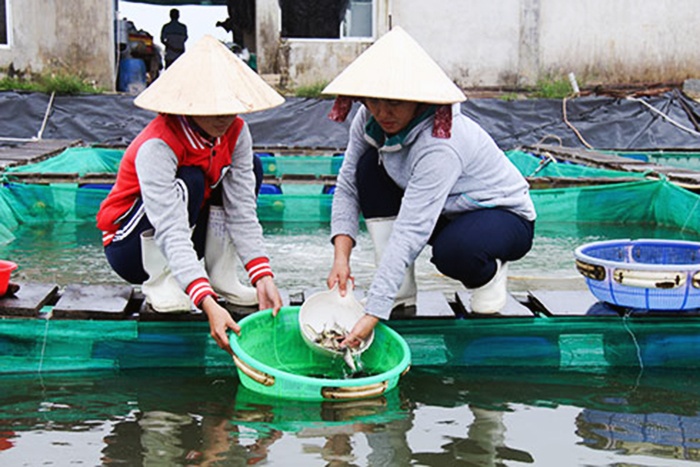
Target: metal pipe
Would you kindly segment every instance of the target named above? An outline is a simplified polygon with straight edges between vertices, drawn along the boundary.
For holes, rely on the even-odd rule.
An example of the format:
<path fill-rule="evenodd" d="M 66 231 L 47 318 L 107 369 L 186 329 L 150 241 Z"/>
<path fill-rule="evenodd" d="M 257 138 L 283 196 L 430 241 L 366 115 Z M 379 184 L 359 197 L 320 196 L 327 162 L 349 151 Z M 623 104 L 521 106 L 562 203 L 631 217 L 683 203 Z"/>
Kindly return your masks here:
<path fill-rule="evenodd" d="M 13 142 L 33 142 L 41 140 L 44 131 L 46 126 L 53 103 L 55 95 L 55 91 L 51 94 L 49 102 L 46 109 L 42 124 L 36 136 L 29 138 L 0 137 L 0 141 Z"/>
<path fill-rule="evenodd" d="M 37 139 L 40 140 L 42 139 L 42 136 L 46 126 L 55 95 L 55 91 L 53 91 L 51 95 L 50 100 L 45 113 L 44 118 L 42 122 L 42 125 L 37 135 Z"/>

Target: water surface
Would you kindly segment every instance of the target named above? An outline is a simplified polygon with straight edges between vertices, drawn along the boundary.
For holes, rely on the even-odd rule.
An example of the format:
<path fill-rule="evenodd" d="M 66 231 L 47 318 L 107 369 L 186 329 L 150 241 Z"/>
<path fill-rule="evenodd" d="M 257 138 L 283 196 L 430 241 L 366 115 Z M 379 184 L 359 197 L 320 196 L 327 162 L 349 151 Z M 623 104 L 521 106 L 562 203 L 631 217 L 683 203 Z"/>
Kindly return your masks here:
<path fill-rule="evenodd" d="M 689 373 L 664 374 L 633 371 L 605 374 L 556 371 L 546 372 L 513 372 L 502 369 L 414 368 L 404 378 L 397 389 L 379 398 L 350 402 L 299 402 L 265 399 L 238 385 L 237 377 L 230 371 L 169 370 L 11 377 L 0 378 L 0 464 L 5 465 L 340 465 L 403 466 L 499 465 L 580 466 L 600 465 L 675 466 L 691 465 L 700 460 L 699 376 Z"/>
<path fill-rule="evenodd" d="M 305 403 L 265 399 L 240 386 L 233 366 L 229 369 L 150 370 L 83 374 L 49 374 L 0 377 L 0 465 L 277 465 L 394 466 L 411 465 L 444 466 L 534 465 L 543 466 L 586 466 L 597 465 L 678 466 L 695 464 L 700 458 L 700 377 L 692 372 L 655 373 L 637 368 L 577 371 L 507 370 L 502 368 L 414 367 L 401 381 L 397 389 L 376 399 L 344 403 Z M 108 267 L 100 245 L 100 234 L 92 224 L 61 223 L 48 226 L 24 226 L 14 232 L 18 239 L 0 247 L 0 258 L 13 260 L 21 266 L 13 277 L 20 281 L 95 284 L 123 283 Z M 684 238 L 673 231 L 642 226 L 552 225 L 538 224 L 534 248 L 523 260 L 510 264 L 510 289 L 585 287 L 573 264 L 573 249 L 586 242 L 617 238 Z M 333 256 L 326 225 L 265 225 L 266 241 L 279 286 L 292 292 L 323 286 Z M 358 287 L 368 288 L 373 272 L 373 250 L 368 234 L 363 231 L 353 254 L 353 270 Z M 429 248 L 418 258 L 417 276 L 420 289 L 455 290 L 460 285 L 440 275 L 429 262 Z"/>
<path fill-rule="evenodd" d="M 101 245 L 100 233 L 92 223 L 59 223 L 46 225 L 25 225 L 13 232 L 16 238 L 13 242 L 0 246 L 0 258 L 14 261 L 20 266 L 14 276 L 19 280 L 39 282 L 53 282 L 63 285 L 74 283 L 95 284 L 124 283 L 107 264 Z M 576 247 L 588 242 L 619 238 L 685 238 L 681 233 L 663 227 L 540 223 L 537 227 L 533 248 L 522 260 L 509 264 L 510 288 L 515 291 L 523 291 L 532 286 L 550 288 L 583 288 L 583 280 L 575 269 L 573 252 Z M 302 223 L 282 224 L 264 223 L 265 239 L 278 286 L 293 292 L 300 292 L 306 289 L 323 287 L 332 262 L 333 252 L 329 237 L 328 224 Z M 374 272 L 374 252 L 370 238 L 366 231 L 362 230 L 356 247 L 353 251 L 351 264 L 357 287 L 368 289 Z M 461 289 L 461 284 L 440 274 L 430 262 L 430 246 L 419 257 L 415 267 L 419 289 L 451 291 Z"/>

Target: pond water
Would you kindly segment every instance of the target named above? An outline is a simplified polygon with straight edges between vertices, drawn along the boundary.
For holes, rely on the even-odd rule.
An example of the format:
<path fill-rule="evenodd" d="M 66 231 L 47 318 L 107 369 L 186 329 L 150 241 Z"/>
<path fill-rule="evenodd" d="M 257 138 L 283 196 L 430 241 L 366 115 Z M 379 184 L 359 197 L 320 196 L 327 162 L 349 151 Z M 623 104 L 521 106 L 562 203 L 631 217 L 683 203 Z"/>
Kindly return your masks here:
<path fill-rule="evenodd" d="M 232 372 L 207 373 L 200 370 L 167 370 L 111 373 L 5 377 L 0 379 L 0 464 L 5 465 L 255 465 L 354 466 L 484 466 L 507 465 L 568 466 L 684 466 L 700 461 L 699 375 L 680 373 L 617 372 L 613 375 L 555 371 L 547 373 L 507 372 L 502 369 L 415 368 L 405 375 L 399 387 L 379 398 L 352 402 L 300 402 L 263 399 L 239 385 Z"/>
<path fill-rule="evenodd" d="M 689 372 L 664 373 L 632 368 L 627 371 L 600 372 L 524 370 L 519 372 L 499 368 L 413 367 L 394 391 L 368 401 L 309 403 L 265 399 L 240 386 L 233 365 L 228 369 L 161 370 L 9 376 L 0 376 L 0 465 L 220 465 L 447 466 L 531 465 L 546 466 L 636 465 L 641 466 L 690 465 L 700 461 L 700 375 Z M 56 224 L 52 226 L 25 226 L 14 232 L 18 239 L 0 247 L 0 258 L 16 261 L 21 267 L 13 277 L 19 281 L 98 284 L 123 283 L 108 267 L 100 246 L 100 235 L 92 224 Z M 684 238 L 675 232 L 661 228 L 539 224 L 532 253 L 510 266 L 511 289 L 585 287 L 573 265 L 573 249 L 585 242 L 615 238 Z M 327 225 L 265 225 L 266 239 L 279 286 L 292 292 L 322 287 L 332 258 Z M 373 270 L 373 251 L 367 232 L 362 233 L 352 258 L 358 287 L 369 287 Z M 428 250 L 418 259 L 417 274 L 420 289 L 454 290 L 460 285 L 439 275 L 430 263 Z"/>
<path fill-rule="evenodd" d="M 92 223 L 60 223 L 39 225 L 25 225 L 14 231 L 15 240 L 0 247 L 0 258 L 16 262 L 20 267 L 12 276 L 18 280 L 37 282 L 54 282 L 60 285 L 75 283 L 94 284 L 124 283 L 107 264 L 102 250 L 100 233 Z M 576 247 L 587 242 L 619 238 L 661 238 L 682 239 L 688 237 L 673 230 L 660 227 L 607 225 L 563 224 L 539 223 L 537 227 L 533 248 L 522 260 L 509 264 L 510 288 L 514 291 L 524 291 L 532 287 L 562 289 L 585 288 L 583 280 L 575 268 L 573 252 Z M 291 292 L 300 292 L 306 289 L 323 287 L 332 261 L 333 252 L 329 239 L 329 228 L 327 224 L 305 223 L 282 224 L 266 223 L 264 227 L 266 242 L 278 286 Z M 374 254 L 372 244 L 366 231 L 362 230 L 352 256 L 352 265 L 357 287 L 366 289 L 370 285 L 374 269 Z M 461 289 L 461 284 L 438 273 L 430 261 L 429 246 L 419 257 L 415 267 L 419 289 L 450 291 Z"/>

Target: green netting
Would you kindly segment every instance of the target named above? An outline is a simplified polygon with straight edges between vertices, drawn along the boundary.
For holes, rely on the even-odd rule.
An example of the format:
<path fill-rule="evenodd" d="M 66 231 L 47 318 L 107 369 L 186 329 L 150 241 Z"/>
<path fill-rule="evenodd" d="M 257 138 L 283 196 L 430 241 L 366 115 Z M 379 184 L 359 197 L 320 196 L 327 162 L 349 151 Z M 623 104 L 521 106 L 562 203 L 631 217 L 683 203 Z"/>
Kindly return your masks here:
<path fill-rule="evenodd" d="M 13 173 L 66 173 L 77 174 L 81 176 L 98 173 L 116 173 L 123 155 L 124 151 L 120 149 L 116 149 L 85 147 L 70 148 L 56 156 L 36 163 L 6 168 L 5 173 L 9 176 Z"/>
<path fill-rule="evenodd" d="M 611 371 L 621 368 L 659 368 L 700 369 L 700 319 L 696 316 L 679 317 L 675 314 L 668 318 L 647 316 L 626 318 L 606 316 L 560 317 L 555 318 L 541 317 L 511 319 L 485 318 L 476 320 L 444 319 L 392 320 L 387 324 L 403 337 L 409 345 L 413 367 L 441 366 L 478 368 L 482 367 L 545 368 L 584 372 Z M 218 348 L 210 337 L 207 322 L 141 322 L 134 320 L 68 320 L 19 318 L 0 320 L 0 374 L 105 369 L 166 368 L 234 368 L 230 356 Z"/>
<path fill-rule="evenodd" d="M 123 369 L 153 367 L 175 368 L 180 367 L 221 367 L 230 368 L 232 364 L 230 357 L 220 349 L 209 335 L 208 324 L 204 322 L 161 323 L 157 322 L 140 323 L 134 320 L 107 320 L 3 319 L 0 323 L 0 353 L 4 356 L 0 361 L 0 374 L 105 369 Z"/>
<path fill-rule="evenodd" d="M 496 319 L 447 321 L 443 320 L 427 320 L 389 321 L 390 325 L 410 344 L 413 366 L 445 365 L 450 366 L 537 368 L 557 368 L 575 371 L 587 371 L 625 367 L 668 368 L 698 368 L 697 353 L 700 349 L 699 318 L 674 316 L 669 318 L 651 317 L 628 318 L 591 316 L 500 320 Z"/>
<path fill-rule="evenodd" d="M 642 179 L 638 182 L 629 182 L 593 186 L 531 190 L 540 223 L 562 224 L 575 223 L 664 226 L 681 232 L 700 233 L 700 196 L 666 181 Z M 55 221 L 68 222 L 92 222 L 100 203 L 108 193 L 109 185 L 67 183 L 35 184 L 6 181 L 0 188 L 0 243 L 8 243 L 14 239 L 12 231 L 20 224 L 38 224 Z M 333 195 L 326 193 L 327 185 L 320 179 L 306 184 L 282 183 L 279 187 L 281 194 L 261 194 L 258 199 L 258 215 L 262 222 L 289 225 L 303 223 L 329 223 Z M 67 165 L 72 173 L 102 173 L 107 170 L 116 171 L 121 150 L 85 148 L 73 148 L 56 157 L 62 161 L 50 160 L 13 169 L 17 172 L 55 171 L 66 173 L 60 166 Z M 510 151 L 509 156 L 523 173 L 534 173 L 538 176 L 569 177 L 630 177 L 628 173 L 553 162 L 541 165 L 542 159 L 517 151 Z M 316 175 L 318 170 L 330 175 L 336 171 L 342 156 L 265 156 L 266 171 L 279 175 L 289 171 L 298 174 L 306 170 Z M 13 172 L 5 172 L 5 180 L 11 180 Z"/>
<path fill-rule="evenodd" d="M 69 148 L 59 155 L 37 163 L 8 168 L 4 173 L 11 179 L 11 173 L 76 173 L 82 176 L 89 174 L 116 173 L 124 151 L 120 149 L 81 147 L 79 148 Z M 557 161 L 552 158 L 544 158 L 518 150 L 506 151 L 507 156 L 524 176 L 531 177 L 584 177 L 588 178 L 643 177 L 643 174 L 603 169 Z M 265 153 L 259 153 L 265 175 L 279 176 L 290 175 L 309 175 L 320 176 L 337 174 L 343 159 L 342 154 L 331 156 L 286 155 L 276 156 Z"/>
<path fill-rule="evenodd" d="M 617 178 L 621 177 L 630 178 L 644 178 L 645 173 L 634 173 L 591 167 L 564 162 L 560 162 L 552 158 L 541 158 L 526 152 L 515 150 L 505 152 L 510 160 L 525 177 L 554 177 L 577 178 Z"/>
<path fill-rule="evenodd" d="M 317 176 L 324 175 L 334 175 L 338 173 L 342 160 L 342 155 L 334 156 L 273 156 L 259 155 L 263 166 L 263 171 L 265 175 L 281 176 L 289 174 L 300 175 L 313 175 Z"/>

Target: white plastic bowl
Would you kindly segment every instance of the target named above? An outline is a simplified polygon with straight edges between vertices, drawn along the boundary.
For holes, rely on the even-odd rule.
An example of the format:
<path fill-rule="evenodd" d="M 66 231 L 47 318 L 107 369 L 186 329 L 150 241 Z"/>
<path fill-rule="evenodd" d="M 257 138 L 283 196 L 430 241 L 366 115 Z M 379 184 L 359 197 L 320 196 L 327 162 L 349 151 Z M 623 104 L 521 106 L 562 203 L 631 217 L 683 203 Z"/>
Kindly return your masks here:
<path fill-rule="evenodd" d="M 343 351 L 330 349 L 322 346 L 315 341 L 316 334 L 336 327 L 349 333 L 364 313 L 364 308 L 359 302 L 352 291 L 348 290 L 344 297 L 340 295 L 337 286 L 329 290 L 315 293 L 305 300 L 299 310 L 299 325 L 304 341 L 313 349 L 323 354 L 334 356 L 342 355 Z M 363 353 L 371 344 L 374 337 L 373 331 L 358 348 L 352 350 L 354 354 Z"/>

